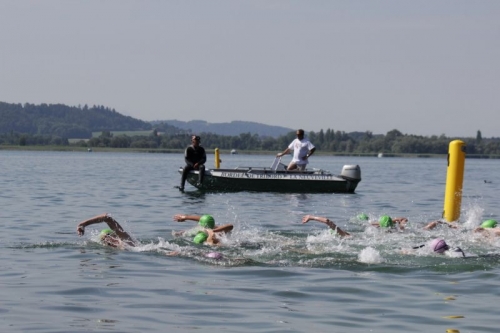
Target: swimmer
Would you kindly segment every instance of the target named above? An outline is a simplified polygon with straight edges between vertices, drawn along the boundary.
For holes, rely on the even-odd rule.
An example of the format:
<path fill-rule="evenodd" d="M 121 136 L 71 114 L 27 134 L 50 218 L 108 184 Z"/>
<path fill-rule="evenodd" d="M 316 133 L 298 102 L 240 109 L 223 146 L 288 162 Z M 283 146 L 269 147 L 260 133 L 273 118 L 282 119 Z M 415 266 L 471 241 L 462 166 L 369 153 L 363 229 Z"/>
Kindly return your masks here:
<path fill-rule="evenodd" d="M 428 245 L 433 252 L 436 253 L 441 254 L 445 254 L 448 256 L 452 257 L 456 257 L 461 255 L 461 257 L 465 257 L 465 254 L 462 249 L 458 247 L 451 249 L 448 245 L 443 239 L 437 238 L 429 242 Z"/>
<path fill-rule="evenodd" d="M 381 216 L 378 222 L 371 222 L 370 224 L 376 227 L 387 228 L 392 228 L 396 225 L 398 225 L 400 230 L 403 230 L 406 223 L 408 219 L 404 217 L 399 217 L 393 219 L 387 215 L 383 215 L 385 216 Z M 302 223 L 304 224 L 311 220 L 318 221 L 325 224 L 329 226 L 331 230 L 335 232 L 342 237 L 350 236 L 349 233 L 341 229 L 337 226 L 330 220 L 328 218 L 310 215 L 307 215 L 302 218 Z M 363 220 L 367 220 L 367 215 L 363 215 L 357 219 Z"/>
<path fill-rule="evenodd" d="M 474 229 L 474 233 L 479 233 L 486 236 L 500 236 L 500 227 L 497 226 L 497 221 L 493 219 L 489 219 L 482 222 L 481 226 Z M 446 225 L 450 228 L 457 229 L 460 227 L 454 223 L 450 223 L 439 220 L 433 221 L 427 224 L 424 228 L 426 230 L 431 230 L 435 228 L 439 225 Z"/>
<path fill-rule="evenodd" d="M 332 222 L 332 221 L 325 217 L 316 216 L 310 215 L 305 215 L 302 219 L 302 224 L 304 224 L 312 220 L 320 222 L 326 224 L 331 230 L 337 234 L 342 237 L 346 237 L 350 236 L 350 234 L 336 226 L 336 224 Z"/>
<path fill-rule="evenodd" d="M 201 227 L 193 238 L 193 242 L 197 244 L 217 245 L 221 242 L 217 235 L 224 234 L 230 232 L 233 228 L 233 224 L 227 224 L 219 226 L 215 226 L 215 219 L 210 215 L 194 215 L 176 214 L 173 218 L 175 222 L 197 221 L 199 226 Z M 174 232 L 174 236 L 178 236 L 186 234 L 186 231 L 182 231 L 178 232 Z"/>
<path fill-rule="evenodd" d="M 99 237 L 102 244 L 123 249 L 125 246 L 129 246 L 133 247 L 137 245 L 137 243 L 128 233 L 124 231 L 120 224 L 113 218 L 106 213 L 102 214 L 86 220 L 79 223 L 77 227 L 77 232 L 79 236 L 83 236 L 85 232 L 85 227 L 90 225 L 99 223 L 104 222 L 108 224 L 109 229 L 103 229 L 100 234 Z"/>
<path fill-rule="evenodd" d="M 103 222 L 107 224 L 109 228 L 104 229 L 99 233 L 100 242 L 104 245 L 116 248 L 124 249 L 127 247 L 135 247 L 139 245 L 139 243 L 131 237 L 131 235 L 123 230 L 122 226 L 112 217 L 105 213 L 80 222 L 76 229 L 79 236 L 83 236 L 85 232 L 85 227 L 95 224 Z M 179 254 L 174 251 L 166 254 L 170 256 Z"/>
<path fill-rule="evenodd" d="M 408 218 L 404 217 L 400 217 L 392 218 L 388 215 L 384 215 L 380 217 L 378 222 L 370 222 L 371 225 L 376 227 L 385 228 L 393 228 L 397 225 L 400 230 L 404 230 L 404 225 L 408 222 Z"/>
<path fill-rule="evenodd" d="M 365 213 L 362 213 L 358 214 L 356 218 L 360 221 L 367 221 L 369 220 L 369 216 Z"/>
<path fill-rule="evenodd" d="M 403 230 L 408 221 L 408 218 L 404 217 L 400 217 L 392 218 L 388 215 L 384 215 L 379 218 L 379 221 L 370 222 L 370 224 L 376 227 L 388 228 L 392 228 L 398 224 L 399 230 Z M 428 230 L 434 229 L 437 225 L 444 224 L 451 228 L 457 228 L 456 224 L 444 222 L 440 220 L 436 220 L 428 223 L 423 229 Z M 357 216 L 357 219 L 361 221 L 367 220 L 369 219 L 366 214 L 362 213 Z"/>
<path fill-rule="evenodd" d="M 465 257 L 465 254 L 462 249 L 458 247 L 451 249 L 447 243 L 442 239 L 440 238 L 436 238 L 425 244 L 419 246 L 413 247 L 413 249 L 417 249 L 422 248 L 426 246 L 434 253 L 438 254 L 442 254 L 446 255 L 450 257 Z"/>
<path fill-rule="evenodd" d="M 204 255 L 206 256 L 204 257 L 209 258 L 219 260 L 223 258 L 224 257 L 222 253 L 218 252 L 210 252 Z"/>
<path fill-rule="evenodd" d="M 375 226 L 382 227 L 392 227 L 396 224 L 398 224 L 400 230 L 403 230 L 405 225 L 408 221 L 408 218 L 404 217 L 391 218 L 386 215 L 380 217 L 379 222 L 372 222 L 371 224 Z M 431 230 L 440 225 L 446 225 L 450 228 L 457 229 L 457 224 L 445 222 L 441 220 L 436 220 L 428 223 L 423 229 L 426 230 Z"/>
<path fill-rule="evenodd" d="M 483 222 L 480 227 L 478 227 L 473 231 L 476 233 L 480 233 L 484 235 L 491 236 L 500 236 L 500 227 L 497 226 L 497 221 L 492 219 L 490 219 Z"/>

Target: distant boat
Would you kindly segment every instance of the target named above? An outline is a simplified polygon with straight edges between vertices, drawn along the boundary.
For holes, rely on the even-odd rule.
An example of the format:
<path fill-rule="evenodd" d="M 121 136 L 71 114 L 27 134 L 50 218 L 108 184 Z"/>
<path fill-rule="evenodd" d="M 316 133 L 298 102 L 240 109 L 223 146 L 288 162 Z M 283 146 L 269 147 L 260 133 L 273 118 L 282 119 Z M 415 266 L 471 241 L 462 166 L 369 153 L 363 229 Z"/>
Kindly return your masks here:
<path fill-rule="evenodd" d="M 232 149 L 230 153 L 233 154 L 238 154 L 238 152 L 234 149 Z"/>
<path fill-rule="evenodd" d="M 379 153 L 378 156 L 378 158 L 380 158 L 384 157 L 384 154 L 383 153 Z"/>
<path fill-rule="evenodd" d="M 88 152 L 92 152 L 92 149 L 90 148 L 88 148 Z"/>

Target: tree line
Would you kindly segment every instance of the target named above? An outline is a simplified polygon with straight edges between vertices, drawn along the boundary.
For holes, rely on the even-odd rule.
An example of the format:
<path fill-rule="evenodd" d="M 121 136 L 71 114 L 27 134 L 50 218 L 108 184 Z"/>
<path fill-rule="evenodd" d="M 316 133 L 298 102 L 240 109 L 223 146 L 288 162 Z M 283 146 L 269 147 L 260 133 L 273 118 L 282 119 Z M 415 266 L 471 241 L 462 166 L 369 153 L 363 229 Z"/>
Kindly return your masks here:
<path fill-rule="evenodd" d="M 395 129 L 384 134 L 374 135 L 371 131 L 349 133 L 329 129 L 316 132 L 312 131 L 307 133 L 307 137 L 317 147 L 317 151 L 325 153 L 360 154 L 374 154 L 383 153 L 388 155 L 393 154 L 447 154 L 450 141 L 457 139 L 464 141 L 467 147 L 467 154 L 491 155 L 500 155 L 500 138 L 482 138 L 481 131 L 477 131 L 476 138 L 464 138 L 440 136 L 421 136 L 404 134 Z M 148 135 L 133 136 L 124 134 L 116 135 L 109 131 L 102 131 L 100 136 L 71 143 L 67 138 L 56 135 L 39 135 L 25 134 L 12 131 L 7 134 L 0 134 L 0 145 L 14 145 L 25 146 L 42 145 L 70 146 L 91 148 L 98 147 L 121 148 L 136 148 L 182 150 L 190 144 L 190 133 L 162 133 L 155 129 Z M 277 152 L 285 149 L 295 137 L 295 130 L 278 138 L 266 137 L 261 137 L 257 134 L 243 133 L 237 136 L 226 136 L 213 133 L 200 133 L 202 145 L 207 149 L 213 149 L 247 151 Z"/>
<path fill-rule="evenodd" d="M 0 102 L 0 145 L 27 146 L 59 146 L 127 148 L 168 149 L 181 150 L 190 144 L 190 132 L 162 122 L 150 123 L 120 114 L 113 109 L 99 105 L 95 106 L 81 105 L 72 107 L 60 104 L 15 104 Z M 317 132 L 313 131 L 306 133 L 319 152 L 349 154 L 447 154 L 450 140 L 459 139 L 467 143 L 467 154 L 492 155 L 500 155 L 500 138 L 483 138 L 479 129 L 475 138 L 464 138 L 440 136 L 421 136 L 405 134 L 396 129 L 383 134 L 376 135 L 369 131 L 348 133 L 328 128 Z M 202 145 L 208 149 L 216 149 L 246 151 L 283 151 L 295 137 L 295 130 L 277 137 L 261 136 L 256 134 L 244 133 L 237 135 L 224 135 L 213 133 L 199 133 L 202 137 Z M 111 131 L 141 131 L 142 135 L 128 134 L 116 134 Z M 101 132 L 97 137 L 92 137 L 92 132 Z M 144 135 L 144 130 L 150 134 Z"/>

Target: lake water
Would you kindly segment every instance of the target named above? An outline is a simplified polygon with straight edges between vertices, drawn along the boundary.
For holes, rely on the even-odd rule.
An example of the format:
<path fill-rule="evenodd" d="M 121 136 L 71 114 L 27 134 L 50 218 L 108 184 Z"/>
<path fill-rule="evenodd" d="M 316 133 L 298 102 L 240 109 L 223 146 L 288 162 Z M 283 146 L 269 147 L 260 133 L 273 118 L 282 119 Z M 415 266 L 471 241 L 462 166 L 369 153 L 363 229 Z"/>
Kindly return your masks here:
<path fill-rule="evenodd" d="M 500 286 L 500 241 L 475 235 L 470 230 L 488 218 L 499 219 L 498 197 L 500 182 L 500 160 L 466 160 L 460 230 L 441 227 L 433 231 L 422 231 L 425 222 L 441 217 L 446 179 L 446 158 L 422 159 L 312 156 L 310 166 L 340 173 L 343 164 L 360 164 L 363 178 L 355 194 L 211 193 L 203 193 L 188 185 L 184 194 L 173 187 L 179 183 L 178 167 L 183 165 L 182 154 L 167 154 L 0 151 L 0 284 L 0 329 L 4 332 L 193 332 L 445 332 L 450 329 L 466 332 L 498 332 L 498 299 Z M 171 218 L 175 213 L 212 214 L 218 223 L 233 223 L 236 227 L 218 250 L 224 254 L 222 261 L 203 257 L 211 249 L 171 235 L 172 231 L 190 229 L 195 222 L 177 223 Z M 78 237 L 75 230 L 78 222 L 107 211 L 142 243 L 138 248 L 124 251 L 105 247 L 95 241 L 102 225 L 89 226 L 84 237 Z M 402 232 L 387 233 L 354 218 L 363 211 L 375 219 L 382 214 L 409 217 L 408 229 Z M 470 258 L 454 258 L 430 253 L 424 248 L 403 255 L 403 250 L 422 244 L 437 236 L 444 237 L 452 247 L 459 246 Z M 241 155 L 222 155 L 222 167 L 251 166 L 271 166 L 273 156 Z M 300 223 L 304 214 L 325 215 L 354 235 L 349 239 L 336 238 L 319 222 Z M 180 256 L 169 257 L 164 254 L 170 250 L 180 251 Z"/>

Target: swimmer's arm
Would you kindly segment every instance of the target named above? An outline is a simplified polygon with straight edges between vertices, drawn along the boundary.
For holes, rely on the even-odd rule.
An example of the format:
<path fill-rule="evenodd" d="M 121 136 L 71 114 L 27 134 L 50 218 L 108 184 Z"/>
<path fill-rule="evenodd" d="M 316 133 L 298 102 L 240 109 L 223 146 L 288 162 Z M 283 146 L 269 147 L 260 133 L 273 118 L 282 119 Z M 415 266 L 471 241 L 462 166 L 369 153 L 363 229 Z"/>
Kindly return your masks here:
<path fill-rule="evenodd" d="M 99 215 L 84 221 L 80 222 L 77 227 L 77 232 L 81 237 L 84 233 L 85 227 L 90 225 L 99 223 L 104 222 L 109 226 L 109 228 L 115 232 L 118 238 L 129 243 L 129 244 L 133 244 L 133 239 L 128 233 L 124 231 L 120 224 L 113 218 L 106 213 Z"/>
<path fill-rule="evenodd" d="M 307 215 L 302 218 L 302 223 L 304 224 L 312 220 L 320 222 L 325 224 L 329 226 L 332 230 L 336 231 L 339 235 L 343 237 L 351 235 L 347 232 L 336 226 L 332 221 L 325 217 L 314 216 L 310 215 Z"/>
<path fill-rule="evenodd" d="M 475 234 L 476 233 L 483 232 L 485 229 L 481 227 L 478 227 L 474 229 Z"/>
<path fill-rule="evenodd" d="M 208 235 L 208 237 L 206 241 L 205 242 L 209 245 L 218 245 L 219 241 L 216 236 L 214 232 L 214 230 L 210 229 L 206 229 L 204 230 Z"/>
<path fill-rule="evenodd" d="M 456 229 L 457 227 L 457 226 L 451 223 L 445 222 L 438 220 L 428 223 L 423 229 L 426 230 L 430 230 L 434 229 L 437 225 L 441 224 L 445 224 L 449 226 L 448 227 Z"/>
<path fill-rule="evenodd" d="M 404 225 L 408 222 L 408 218 L 404 217 L 396 217 L 398 218 L 393 218 L 393 222 L 396 223 L 401 224 L 399 225 Z"/>
<path fill-rule="evenodd" d="M 90 225 L 99 223 L 104 222 L 104 220 L 107 215 L 107 213 L 105 213 L 100 215 L 99 215 L 86 220 L 81 222 L 77 225 L 77 232 L 80 236 L 84 235 L 85 230 L 85 226 L 86 227 Z"/>
<path fill-rule="evenodd" d="M 201 217 L 202 216 L 196 215 L 195 215 L 177 214 L 172 218 L 177 222 L 184 222 L 188 220 L 195 221 L 199 221 Z"/>
<path fill-rule="evenodd" d="M 422 229 L 426 230 L 430 230 L 434 229 L 437 225 L 441 223 L 440 221 L 433 221 L 429 223 Z"/>
<path fill-rule="evenodd" d="M 486 229 L 481 227 L 477 227 L 474 231 L 476 233 L 480 233 L 488 231 L 489 232 L 496 236 L 500 236 L 500 228 L 496 228 Z"/>
<path fill-rule="evenodd" d="M 393 222 L 398 224 L 400 229 L 403 230 L 405 226 L 408 221 L 408 218 L 404 217 L 395 217 L 397 218 L 393 218 Z"/>
<path fill-rule="evenodd" d="M 213 230 L 215 233 L 220 232 L 225 233 L 229 232 L 233 230 L 233 225 L 231 224 L 224 224 L 226 225 L 219 226 L 213 229 Z"/>
<path fill-rule="evenodd" d="M 130 235 L 126 232 L 124 231 L 122 227 L 115 219 L 108 215 L 107 214 L 104 218 L 104 222 L 106 222 L 110 229 L 112 229 L 117 235 L 121 240 L 125 241 L 130 245 L 134 245 L 134 241 Z"/>

